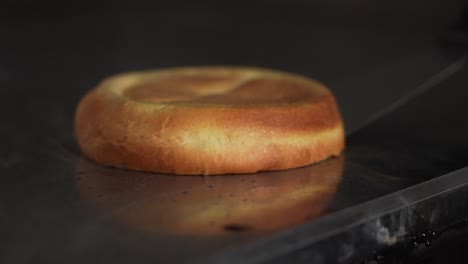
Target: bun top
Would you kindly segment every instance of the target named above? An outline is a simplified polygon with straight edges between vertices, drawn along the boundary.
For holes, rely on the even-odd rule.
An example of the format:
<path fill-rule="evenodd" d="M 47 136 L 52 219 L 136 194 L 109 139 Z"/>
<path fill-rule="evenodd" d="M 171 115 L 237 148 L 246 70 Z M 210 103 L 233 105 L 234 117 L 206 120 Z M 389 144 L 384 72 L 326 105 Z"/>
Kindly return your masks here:
<path fill-rule="evenodd" d="M 164 70 L 149 71 L 115 76 L 105 81 L 101 87 L 105 89 L 110 89 L 118 94 L 134 101 L 149 103 L 162 106 L 201 106 L 205 107 L 214 106 L 233 107 L 276 106 L 309 103 L 331 93 L 323 85 L 313 80 L 293 74 L 261 69 L 240 67 L 197 67 L 195 68 L 176 68 Z"/>
<path fill-rule="evenodd" d="M 75 125 L 78 141 L 84 153 L 91 159 L 101 164 L 138 170 L 193 175 L 206 174 L 250 173 L 259 171 L 286 169 L 308 165 L 340 153 L 344 146 L 344 137 L 342 121 L 334 96 L 326 87 L 315 81 L 295 74 L 253 68 L 219 67 L 189 67 L 121 74 L 105 80 L 83 98 L 77 108 Z"/>

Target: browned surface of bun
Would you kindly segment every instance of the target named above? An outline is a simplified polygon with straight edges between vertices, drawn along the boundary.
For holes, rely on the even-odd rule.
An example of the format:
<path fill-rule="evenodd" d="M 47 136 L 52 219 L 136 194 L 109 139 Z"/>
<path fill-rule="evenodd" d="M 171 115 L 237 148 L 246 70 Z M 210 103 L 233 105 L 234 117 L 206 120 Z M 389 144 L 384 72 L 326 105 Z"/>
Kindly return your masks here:
<path fill-rule="evenodd" d="M 75 122 L 76 133 L 81 150 L 91 159 L 101 164 L 122 168 L 146 171 L 192 175 L 206 174 L 250 173 L 260 171 L 288 169 L 307 165 L 340 153 L 344 147 L 344 136 L 342 120 L 333 94 L 318 82 L 293 74 L 254 68 L 214 67 L 196 67 L 129 73 L 115 76 L 105 80 L 83 98 L 78 106 Z"/>

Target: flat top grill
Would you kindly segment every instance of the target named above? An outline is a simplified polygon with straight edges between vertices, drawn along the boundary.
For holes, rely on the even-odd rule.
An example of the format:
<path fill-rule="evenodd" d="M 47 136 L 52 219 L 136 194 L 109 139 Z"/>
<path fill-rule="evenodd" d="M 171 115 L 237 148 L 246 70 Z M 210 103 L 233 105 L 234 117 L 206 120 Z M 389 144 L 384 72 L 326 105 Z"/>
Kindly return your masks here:
<path fill-rule="evenodd" d="M 79 263 L 114 263 L 197 262 L 250 263 L 279 262 L 349 263 L 370 258 L 378 251 L 394 245 L 425 242 L 411 238 L 443 229 L 468 216 L 467 196 L 468 126 L 464 119 L 468 106 L 464 101 L 468 96 L 468 69 L 462 54 L 448 54 L 417 38 L 404 45 L 391 38 L 380 41 L 381 36 L 372 31 L 355 33 L 375 41 L 353 43 L 346 30 L 324 31 L 324 43 L 336 43 L 347 39 L 350 46 L 368 45 L 366 56 L 350 52 L 334 74 L 329 71 L 331 63 L 326 57 L 313 62 L 297 61 L 296 69 L 288 69 L 316 77 L 328 85 L 337 97 L 348 130 L 346 151 L 340 156 L 312 166 L 284 171 L 232 176 L 179 177 L 114 169 L 95 165 L 82 157 L 76 145 L 73 133 L 73 115 L 77 100 L 94 83 L 107 73 L 164 66 L 171 64 L 152 65 L 143 54 L 122 54 L 123 46 L 107 46 L 101 43 L 77 45 L 74 39 L 59 38 L 60 33 L 69 32 L 68 26 L 77 29 L 82 22 L 72 19 L 62 26 L 38 25 L 28 31 L 32 37 L 25 36 L 22 26 L 10 26 L 7 45 L 0 43 L 7 67 L 4 76 L 0 67 L 0 110 L 1 124 L 0 173 L 3 181 L 0 185 L 0 263 L 24 263 L 33 261 Z M 37 39 L 37 49 L 11 55 L 8 44 L 18 44 Z M 109 32 L 115 21 L 109 24 L 92 23 L 95 31 L 74 31 L 82 39 L 97 32 Z M 288 56 L 281 56 L 270 66 L 291 64 Z M 107 45 L 122 34 L 118 33 L 101 38 Z M 106 63 L 94 67 L 90 60 L 96 56 Z M 126 34 L 138 34 L 138 20 Z M 340 47 L 328 46 L 321 49 L 332 54 Z M 59 49 L 51 47 L 55 40 L 61 41 Z M 137 50 L 143 41 L 127 50 Z M 230 58 L 232 64 L 246 61 Z M 187 63 L 207 64 L 195 59 Z M 274 39 L 274 35 L 267 32 L 264 37 Z M 44 63 L 47 58 L 58 63 Z M 209 54 L 210 48 L 199 48 Z M 377 42 L 386 47 L 379 50 Z M 172 64 L 177 65 L 183 62 L 175 60 Z"/>

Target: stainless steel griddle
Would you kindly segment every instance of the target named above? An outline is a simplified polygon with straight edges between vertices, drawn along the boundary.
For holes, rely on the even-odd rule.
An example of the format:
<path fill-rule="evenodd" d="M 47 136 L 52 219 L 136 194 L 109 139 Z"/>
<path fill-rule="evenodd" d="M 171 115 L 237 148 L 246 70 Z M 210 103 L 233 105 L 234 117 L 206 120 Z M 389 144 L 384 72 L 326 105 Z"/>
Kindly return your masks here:
<path fill-rule="evenodd" d="M 105 74 L 124 70 L 153 67 L 147 60 L 135 61 L 141 54 L 120 54 L 127 48 L 106 46 L 100 42 L 76 45 L 72 35 L 62 39 L 58 33 L 78 26 L 72 18 L 66 26 L 35 25 L 28 33 L 35 37 L 27 38 L 21 25 L 12 26 L 8 36 L 15 41 L 0 44 L 0 49 L 8 67 L 0 68 L 0 138 L 1 142 L 0 155 L 0 263 L 292 263 L 352 263 L 381 258 L 386 251 L 397 248 L 405 252 L 425 249 L 427 244 L 436 243 L 450 227 L 463 224 L 468 215 L 468 122 L 465 123 L 468 74 L 463 55 L 418 42 L 397 46 L 385 39 L 381 44 L 396 48 L 387 54 L 374 47 L 380 36 L 355 33 L 376 41 L 368 45 L 367 55 L 349 53 L 349 61 L 340 64 L 342 68 L 330 71 L 331 66 L 319 59 L 316 64 L 298 63 L 292 70 L 316 77 L 328 84 L 337 96 L 347 128 L 347 148 L 343 155 L 312 166 L 285 171 L 220 177 L 183 177 L 119 170 L 96 165 L 81 156 L 73 136 L 73 114 L 77 99 Z M 8 55 L 8 43 L 20 45 L 31 38 L 37 40 L 37 50 L 24 52 L 17 56 Z M 137 34 L 140 28 L 138 20 L 131 30 L 108 35 L 103 42 L 109 44 L 122 34 Z M 349 34 L 345 32 L 324 33 L 324 40 L 333 43 Z M 108 24 L 90 23 L 103 32 L 113 28 Z M 93 67 L 91 61 L 96 57 L 110 63 Z M 271 65 L 288 65 L 289 55 Z M 84 31 L 73 31 L 81 37 L 94 34 Z M 322 48 L 332 54 L 336 52 L 332 47 Z M 356 47 L 367 44 L 350 42 Z"/>

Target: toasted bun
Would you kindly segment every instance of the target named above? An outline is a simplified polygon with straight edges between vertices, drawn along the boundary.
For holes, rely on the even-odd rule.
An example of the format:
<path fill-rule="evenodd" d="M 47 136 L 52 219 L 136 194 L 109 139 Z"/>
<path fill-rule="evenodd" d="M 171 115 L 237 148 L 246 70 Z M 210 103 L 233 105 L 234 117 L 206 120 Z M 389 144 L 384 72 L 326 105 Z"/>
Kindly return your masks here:
<path fill-rule="evenodd" d="M 343 125 L 334 97 L 331 92 L 318 82 L 297 75 L 261 69 L 225 67 L 193 67 L 122 74 L 105 80 L 80 101 L 76 114 L 76 133 L 81 150 L 91 159 L 101 164 L 130 169 L 155 172 L 196 175 L 243 173 L 294 168 L 320 161 L 340 153 L 344 147 Z"/>
<path fill-rule="evenodd" d="M 112 218 L 115 222 L 129 228 L 159 235 L 217 236 L 232 232 L 264 233 L 274 231 L 299 225 L 322 215 L 335 195 L 344 169 L 344 154 L 315 165 L 284 171 L 266 172 L 250 174 L 230 175 L 225 177 L 209 176 L 200 177 L 188 176 L 174 176 L 161 174 L 149 174 L 124 170 L 117 170 L 95 165 L 84 159 L 78 159 L 76 168 L 78 176 L 77 188 L 83 200 L 88 202 L 104 216 Z"/>

